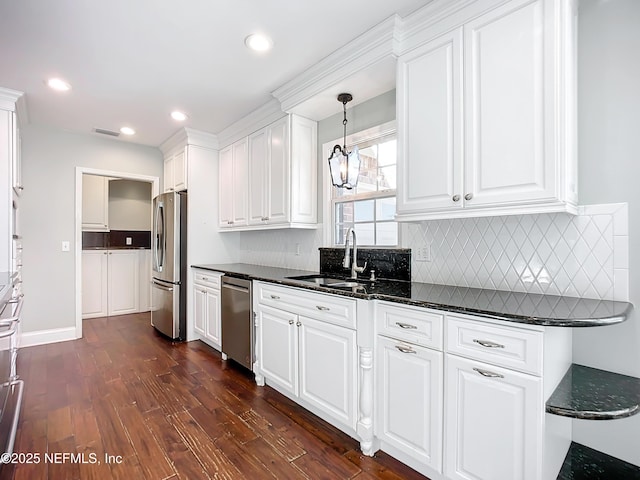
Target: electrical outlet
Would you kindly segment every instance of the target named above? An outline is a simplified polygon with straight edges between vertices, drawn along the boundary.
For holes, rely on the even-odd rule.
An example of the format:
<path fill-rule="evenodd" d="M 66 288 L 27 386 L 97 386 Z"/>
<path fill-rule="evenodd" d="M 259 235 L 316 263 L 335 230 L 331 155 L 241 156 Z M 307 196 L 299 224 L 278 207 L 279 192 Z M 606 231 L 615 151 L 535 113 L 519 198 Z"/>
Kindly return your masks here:
<path fill-rule="evenodd" d="M 301 252 L 300 249 L 300 245 L 301 244 L 297 243 L 295 245 L 295 256 L 300 256 Z"/>
<path fill-rule="evenodd" d="M 431 260 L 431 252 L 430 245 L 426 246 L 420 247 L 414 249 L 415 255 L 415 260 L 418 262 L 430 262 Z"/>
<path fill-rule="evenodd" d="M 125 241 L 126 245 L 132 245 L 132 237 L 126 237 Z"/>

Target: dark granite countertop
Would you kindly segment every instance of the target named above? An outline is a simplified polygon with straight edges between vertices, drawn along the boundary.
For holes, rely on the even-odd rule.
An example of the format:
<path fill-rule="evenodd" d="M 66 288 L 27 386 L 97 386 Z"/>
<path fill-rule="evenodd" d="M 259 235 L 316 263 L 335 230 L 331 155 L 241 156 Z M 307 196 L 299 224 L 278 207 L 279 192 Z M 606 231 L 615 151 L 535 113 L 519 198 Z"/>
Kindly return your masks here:
<path fill-rule="evenodd" d="M 572 442 L 557 480 L 636 480 L 640 479 L 640 467 L 634 465 L 577 443 Z"/>
<path fill-rule="evenodd" d="M 607 420 L 627 417 L 637 414 L 640 410 L 640 379 L 633 377 L 581 365 L 573 364 L 569 369 L 556 389 L 546 403 L 546 411 L 553 414 L 575 418 L 594 420 Z"/>
<path fill-rule="evenodd" d="M 358 279 L 358 283 L 363 283 L 365 287 L 343 288 L 329 288 L 289 277 L 318 274 L 318 272 L 236 263 L 234 264 L 216 264 L 192 265 L 192 267 L 215 271 L 252 280 L 259 280 L 345 296 L 367 299 L 377 299 L 453 312 L 464 313 L 525 324 L 549 326 L 574 327 L 602 326 L 624 322 L 634 305 L 626 302 L 590 299 L 460 287 L 393 280 L 380 279 L 374 282 Z"/>

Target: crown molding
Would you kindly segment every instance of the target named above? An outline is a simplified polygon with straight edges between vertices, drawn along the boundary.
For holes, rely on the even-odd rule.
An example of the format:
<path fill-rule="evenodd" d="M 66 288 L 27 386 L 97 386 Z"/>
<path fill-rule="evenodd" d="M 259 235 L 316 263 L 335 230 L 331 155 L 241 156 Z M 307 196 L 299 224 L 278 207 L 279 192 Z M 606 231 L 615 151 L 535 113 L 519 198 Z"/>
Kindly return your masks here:
<path fill-rule="evenodd" d="M 222 148 L 227 146 L 242 138 L 247 136 L 283 117 L 285 114 L 282 110 L 279 103 L 276 99 L 272 99 L 260 107 L 218 133 L 219 146 Z"/>
<path fill-rule="evenodd" d="M 393 15 L 334 52 L 271 93 L 280 103 L 282 111 L 289 112 L 297 105 L 330 87 L 340 81 L 395 53 L 397 49 L 396 42 L 396 30 L 401 18 L 397 15 Z"/>
<path fill-rule="evenodd" d="M 23 97 L 25 93 L 14 90 L 6 88 L 0 87 L 0 108 L 7 111 L 11 111 L 15 112 L 17 108 L 17 104 L 19 99 Z"/>
<path fill-rule="evenodd" d="M 162 143 L 159 147 L 165 156 L 179 146 L 190 145 L 194 145 L 217 150 L 219 147 L 218 139 L 216 135 L 206 132 L 184 127 L 180 129 L 174 134 Z"/>

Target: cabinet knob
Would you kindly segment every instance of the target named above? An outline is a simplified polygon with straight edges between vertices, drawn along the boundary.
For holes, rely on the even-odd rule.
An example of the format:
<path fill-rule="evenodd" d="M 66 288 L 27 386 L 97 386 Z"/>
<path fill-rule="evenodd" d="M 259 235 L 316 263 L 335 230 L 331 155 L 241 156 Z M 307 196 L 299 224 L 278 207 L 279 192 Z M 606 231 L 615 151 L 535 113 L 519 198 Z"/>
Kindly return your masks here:
<path fill-rule="evenodd" d="M 465 200 L 471 200 L 473 198 L 473 194 L 472 193 L 468 193 L 464 196 Z"/>
<path fill-rule="evenodd" d="M 302 325 L 301 321 L 298 320 L 296 323 L 296 326 L 299 327 Z"/>
<path fill-rule="evenodd" d="M 288 323 L 290 324 L 288 325 L 292 325 L 294 324 L 294 320 L 292 319 L 290 319 Z"/>
<path fill-rule="evenodd" d="M 452 198 L 453 202 L 458 202 L 460 199 L 460 195 L 456 195 L 458 194 L 455 195 L 454 194 Z"/>

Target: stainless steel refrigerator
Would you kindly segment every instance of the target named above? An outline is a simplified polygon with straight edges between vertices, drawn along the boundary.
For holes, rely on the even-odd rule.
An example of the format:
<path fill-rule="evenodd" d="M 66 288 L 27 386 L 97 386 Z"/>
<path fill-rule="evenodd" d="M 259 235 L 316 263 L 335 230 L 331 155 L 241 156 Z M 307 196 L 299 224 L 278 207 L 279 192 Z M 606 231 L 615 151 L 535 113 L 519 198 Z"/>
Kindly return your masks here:
<path fill-rule="evenodd" d="M 152 272 L 152 295 L 151 324 L 159 331 L 170 338 L 182 340 L 186 339 L 186 269 L 187 265 L 186 254 L 186 216 L 187 196 L 186 192 L 170 192 L 156 196 L 153 201 Z"/>

